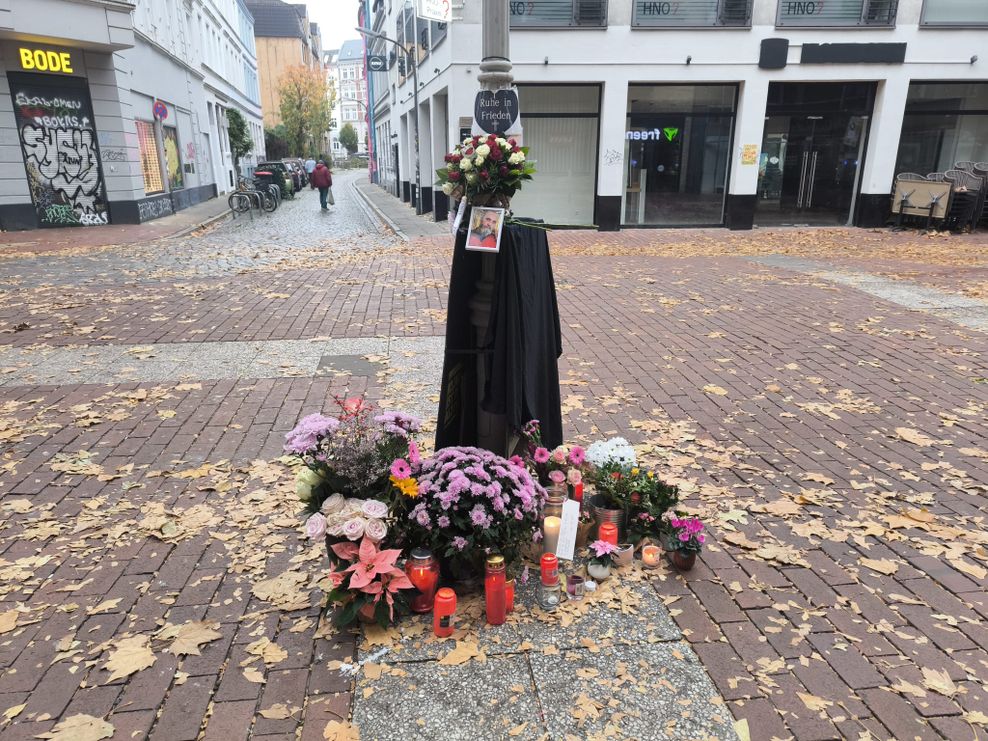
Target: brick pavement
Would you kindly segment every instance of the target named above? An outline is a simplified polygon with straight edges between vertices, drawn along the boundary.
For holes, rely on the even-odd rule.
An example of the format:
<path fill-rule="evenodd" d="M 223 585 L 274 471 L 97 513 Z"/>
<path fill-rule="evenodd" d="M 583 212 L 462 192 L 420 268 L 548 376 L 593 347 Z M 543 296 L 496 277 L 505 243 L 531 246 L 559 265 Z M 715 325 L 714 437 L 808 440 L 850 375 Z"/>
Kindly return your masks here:
<path fill-rule="evenodd" d="M 985 530 L 988 460 L 984 421 L 988 392 L 985 335 L 807 276 L 727 256 L 592 255 L 591 236 L 556 231 L 556 274 L 564 323 L 563 392 L 567 429 L 575 441 L 622 433 L 683 488 L 716 537 L 687 579 L 663 570 L 654 582 L 736 717 L 747 719 L 753 738 L 975 738 L 983 734 L 988 660 Z M 25 707 L 0 726 L 2 739 L 32 738 L 77 712 L 109 719 L 119 738 L 286 738 L 320 738 L 327 721 L 346 715 L 351 687 L 327 662 L 353 655 L 352 636 L 314 634 L 318 608 L 311 576 L 319 551 L 305 546 L 296 529 L 290 479 L 277 461 L 283 432 L 335 392 L 387 394 L 379 376 L 13 387 L 0 388 L 0 708 Z M 52 287 L 32 283 L 5 295 L 0 311 L 0 372 L 5 372 L 3 346 L 134 344 L 440 334 L 448 268 L 443 244 L 400 247 L 341 217 L 324 235 L 300 218 L 268 261 L 250 262 L 246 236 L 225 240 L 225 226 L 202 237 L 152 245 L 164 268 L 135 276 L 102 266 Z M 123 636 L 149 636 L 155 664 L 112 682 L 104 666 Z M 157 630 L 204 619 L 221 635 L 192 655 L 174 656 Z M 301 574 L 301 588 L 256 595 L 251 588 L 284 572 Z M 210 246 L 200 257 L 202 281 L 168 277 L 197 246 Z M 56 267 L 40 257 L 17 265 L 25 279 Z M 283 719 L 261 716 L 279 702 L 293 712 Z M 285 652 L 259 658 L 266 638 Z M 302 594 L 306 607 L 282 610 Z"/>

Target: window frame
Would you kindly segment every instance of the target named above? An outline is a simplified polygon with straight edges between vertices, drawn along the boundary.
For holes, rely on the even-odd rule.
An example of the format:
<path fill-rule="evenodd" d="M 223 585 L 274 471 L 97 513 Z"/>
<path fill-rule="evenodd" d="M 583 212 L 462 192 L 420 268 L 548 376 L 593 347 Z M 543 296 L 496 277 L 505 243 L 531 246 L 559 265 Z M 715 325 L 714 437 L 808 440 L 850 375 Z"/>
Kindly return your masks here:
<path fill-rule="evenodd" d="M 919 28 L 954 29 L 971 29 L 988 28 L 988 19 L 981 21 L 926 21 L 927 8 L 938 0 L 923 0 L 919 22 L 918 24 Z"/>

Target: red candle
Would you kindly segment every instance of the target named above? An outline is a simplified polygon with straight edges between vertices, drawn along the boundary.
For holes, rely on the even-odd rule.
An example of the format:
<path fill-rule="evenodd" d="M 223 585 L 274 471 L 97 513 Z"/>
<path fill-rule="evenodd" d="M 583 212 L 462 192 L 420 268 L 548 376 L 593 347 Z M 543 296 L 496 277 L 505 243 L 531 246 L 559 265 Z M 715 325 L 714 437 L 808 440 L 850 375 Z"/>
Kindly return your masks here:
<path fill-rule="evenodd" d="M 515 579 L 508 579 L 505 583 L 506 605 L 506 611 L 509 613 L 513 611 L 515 592 Z"/>
<path fill-rule="evenodd" d="M 551 553 L 547 553 L 542 556 L 540 564 L 541 570 L 541 577 L 542 583 L 548 585 L 555 584 L 558 580 L 558 560 L 555 554 Z"/>
<path fill-rule="evenodd" d="M 599 526 L 598 538 L 617 546 L 618 542 L 618 529 L 616 525 L 606 521 Z"/>
<path fill-rule="evenodd" d="M 432 610 L 439 579 L 439 564 L 428 549 L 416 548 L 411 553 L 405 569 L 409 579 L 420 593 L 410 599 L 410 609 L 417 613 L 426 613 Z"/>
<path fill-rule="evenodd" d="M 573 485 L 573 499 L 579 503 L 582 503 L 584 487 L 582 481 Z"/>
<path fill-rule="evenodd" d="M 438 590 L 435 597 L 434 608 L 434 632 L 437 637 L 449 637 L 454 632 L 453 622 L 453 618 L 456 608 L 456 594 L 452 589 L 444 587 Z"/>
<path fill-rule="evenodd" d="M 504 557 L 499 554 L 488 557 L 486 564 L 485 587 L 486 614 L 488 625 L 500 625 L 505 622 L 507 609 Z"/>

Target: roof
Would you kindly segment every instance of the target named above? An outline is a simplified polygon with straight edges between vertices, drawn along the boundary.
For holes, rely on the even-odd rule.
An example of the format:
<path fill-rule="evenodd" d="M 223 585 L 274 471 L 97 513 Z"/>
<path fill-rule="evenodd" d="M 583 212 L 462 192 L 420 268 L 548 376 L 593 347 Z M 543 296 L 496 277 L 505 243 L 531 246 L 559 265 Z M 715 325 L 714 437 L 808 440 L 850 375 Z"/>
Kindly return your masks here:
<path fill-rule="evenodd" d="M 345 40 L 340 48 L 337 62 L 340 64 L 351 62 L 363 61 L 364 53 L 364 46 L 362 38 L 353 40 Z"/>
<path fill-rule="evenodd" d="M 254 37 L 294 37 L 307 40 L 303 17 L 299 12 L 299 7 L 304 11 L 305 6 L 291 5 L 284 3 L 279 0 L 246 0 L 246 4 L 254 18 Z"/>

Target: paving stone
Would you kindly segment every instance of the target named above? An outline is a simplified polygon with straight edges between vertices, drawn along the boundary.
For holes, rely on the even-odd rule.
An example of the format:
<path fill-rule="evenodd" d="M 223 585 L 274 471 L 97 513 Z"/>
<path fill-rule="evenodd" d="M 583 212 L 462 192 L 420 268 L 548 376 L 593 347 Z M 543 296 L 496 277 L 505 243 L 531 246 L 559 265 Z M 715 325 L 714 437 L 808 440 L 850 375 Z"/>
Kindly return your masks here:
<path fill-rule="evenodd" d="M 874 714 L 889 730 L 893 738 L 900 739 L 936 739 L 940 736 L 913 708 L 910 704 L 895 693 L 885 689 L 870 689 L 861 691 L 862 698 Z"/>

